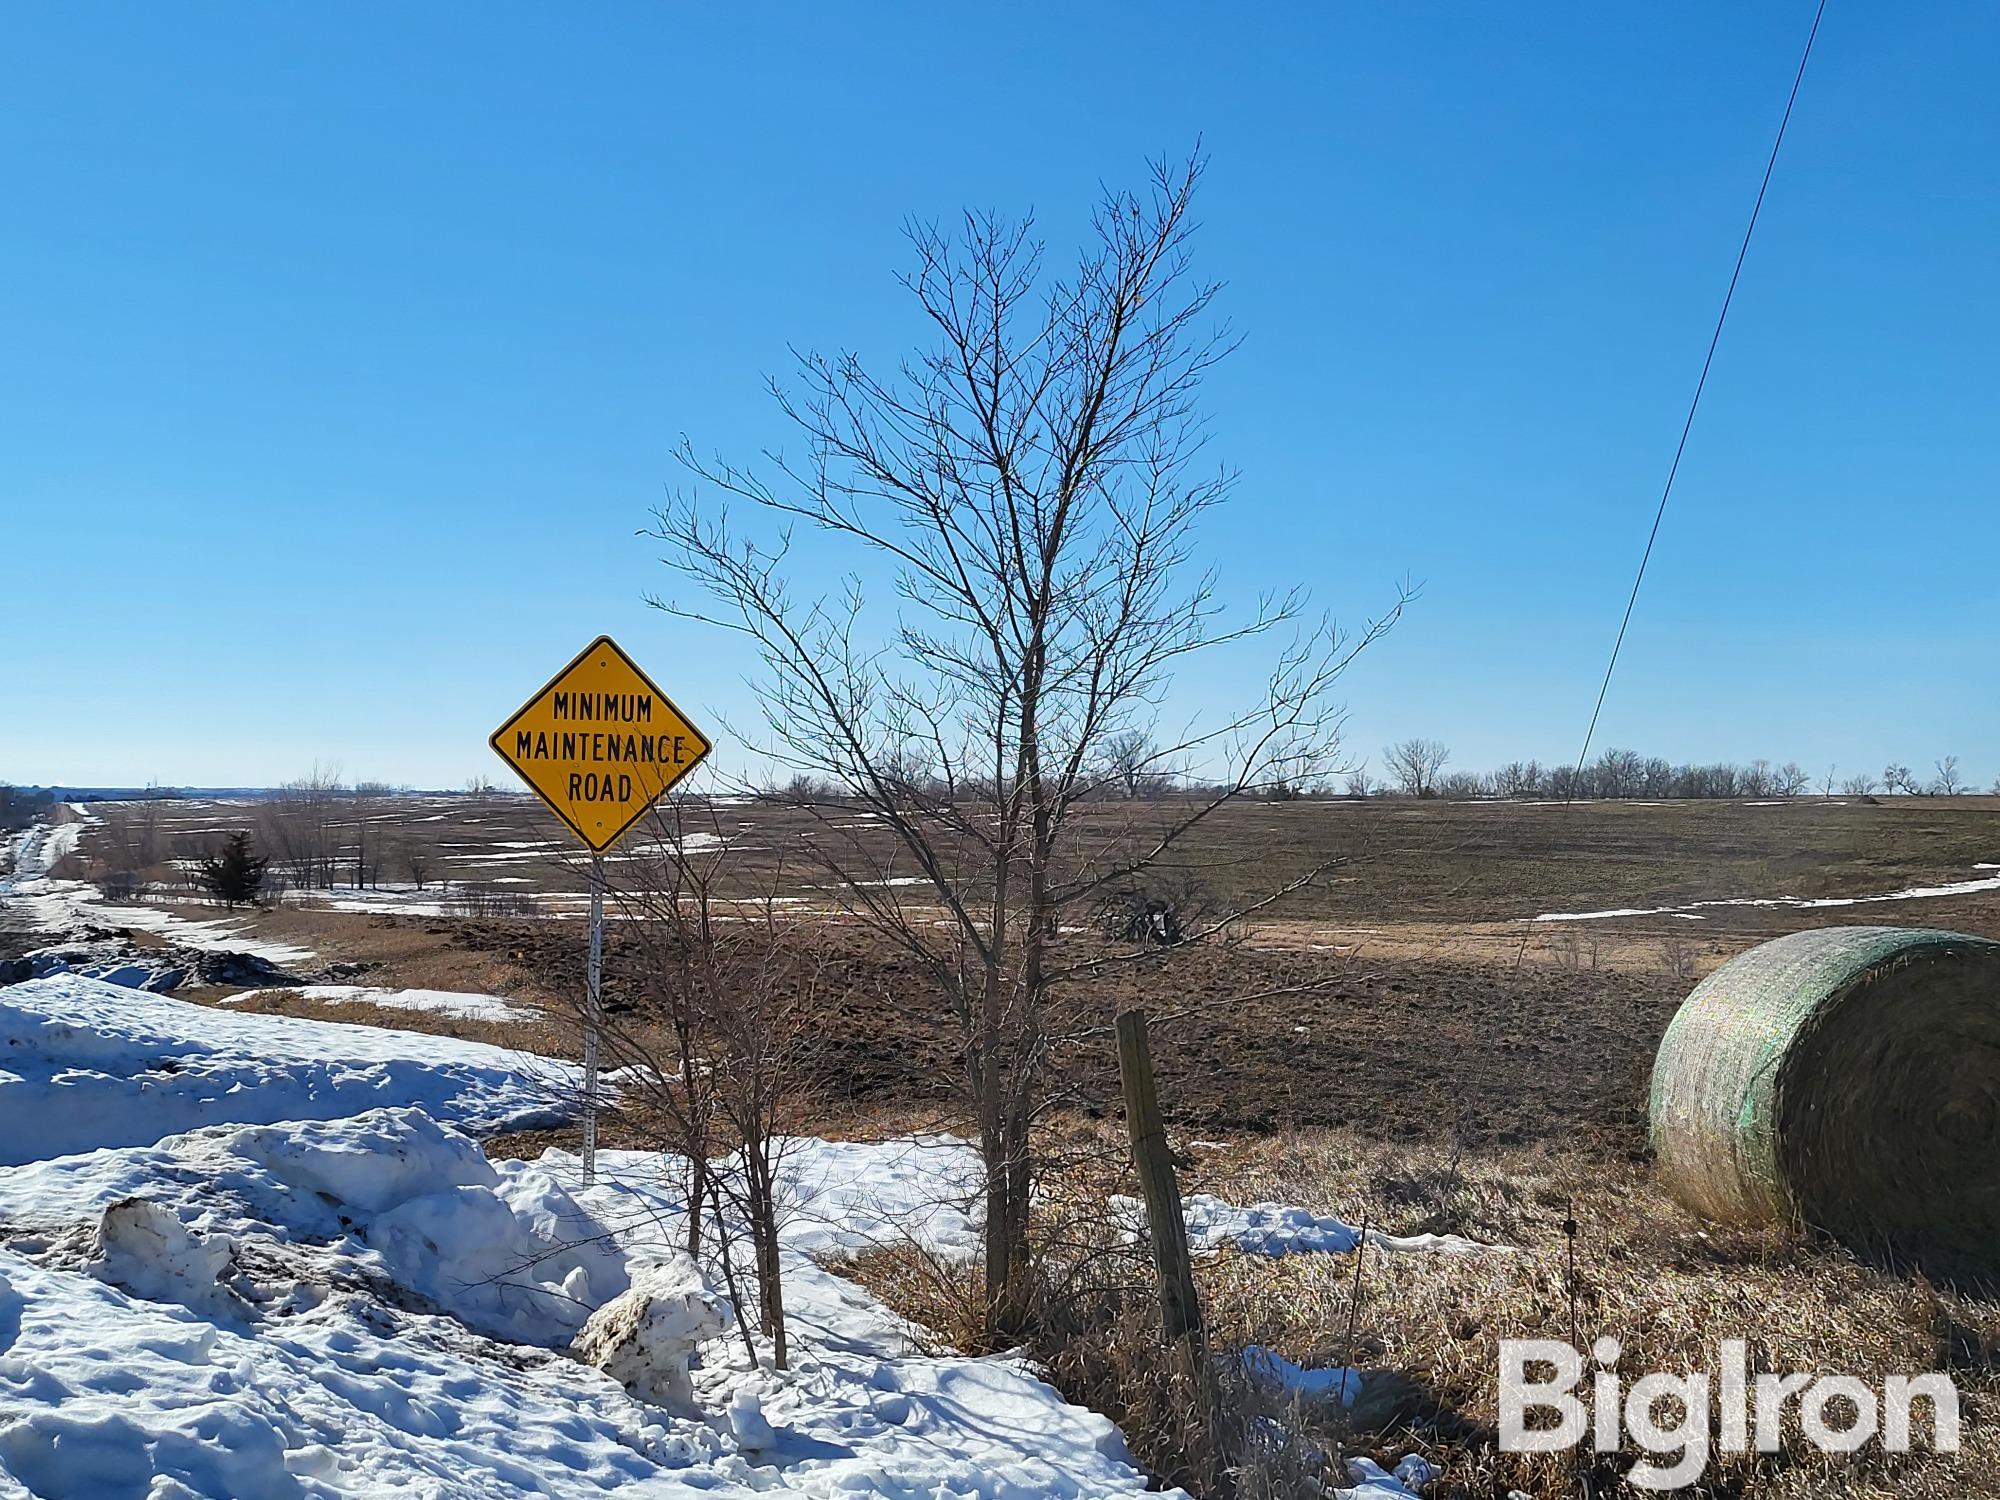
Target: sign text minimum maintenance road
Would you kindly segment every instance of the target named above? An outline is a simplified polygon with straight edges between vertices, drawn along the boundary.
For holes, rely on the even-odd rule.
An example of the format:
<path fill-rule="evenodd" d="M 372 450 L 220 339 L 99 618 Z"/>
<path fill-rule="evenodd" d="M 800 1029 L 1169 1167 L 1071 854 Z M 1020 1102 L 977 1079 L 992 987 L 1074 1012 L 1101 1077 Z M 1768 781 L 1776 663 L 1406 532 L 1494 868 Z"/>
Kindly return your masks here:
<path fill-rule="evenodd" d="M 559 672 L 490 738 L 492 747 L 588 847 L 599 853 L 608 848 L 667 790 L 686 775 L 712 749 L 709 741 L 610 637 L 600 636 Z"/>

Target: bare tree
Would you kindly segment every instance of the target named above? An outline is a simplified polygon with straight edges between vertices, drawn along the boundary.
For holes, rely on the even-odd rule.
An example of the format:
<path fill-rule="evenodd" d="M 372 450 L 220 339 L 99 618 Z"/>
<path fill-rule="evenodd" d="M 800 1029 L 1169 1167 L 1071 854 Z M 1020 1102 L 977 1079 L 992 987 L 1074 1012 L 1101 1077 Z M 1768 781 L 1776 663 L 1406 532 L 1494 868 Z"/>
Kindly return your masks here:
<path fill-rule="evenodd" d="M 1101 774 L 1109 790 L 1129 800 L 1155 799 L 1166 795 L 1173 789 L 1175 777 L 1164 761 L 1151 735 L 1144 730 L 1134 728 L 1107 736 L 1101 755 Z"/>
<path fill-rule="evenodd" d="M 1346 773 L 1344 784 L 1345 795 L 1352 798 L 1368 798 L 1374 789 L 1373 780 L 1364 764 L 1355 767 Z"/>
<path fill-rule="evenodd" d="M 1820 782 L 1821 797 L 1829 799 L 1833 796 L 1835 790 L 1837 766 L 1830 763 Z"/>
<path fill-rule="evenodd" d="M 422 839 L 411 837 L 401 844 L 398 851 L 403 869 L 418 892 L 424 889 L 435 868 L 434 852 L 430 845 Z"/>
<path fill-rule="evenodd" d="M 604 1040 L 612 1062 L 626 1069 L 628 1098 L 640 1105 L 687 1170 L 687 1247 L 691 1256 L 703 1254 L 705 1226 L 714 1230 L 710 1256 L 736 1291 L 735 1251 L 742 1238 L 749 1241 L 759 1331 L 769 1340 L 777 1368 L 789 1362 L 781 1263 L 779 1174 L 788 1139 L 805 1117 L 829 996 L 823 954 L 811 923 L 790 917 L 772 893 L 785 874 L 780 866 L 761 893 L 726 898 L 731 842 L 711 808 L 702 841 L 688 838 L 695 805 L 679 794 L 654 810 L 650 851 L 624 862 L 613 898 L 644 953 L 642 993 L 629 1021 L 614 1015 Z M 753 1361 L 758 1353 L 746 1325 L 745 1336 Z"/>
<path fill-rule="evenodd" d="M 1397 619 L 1405 599 L 1353 637 L 1307 618 L 1301 591 L 1268 598 L 1245 619 L 1225 621 L 1210 573 L 1188 577 L 1195 525 L 1233 490 L 1233 472 L 1205 464 L 1198 389 L 1232 337 L 1202 329 L 1217 289 L 1190 276 L 1190 211 L 1200 164 L 1156 168 L 1149 192 L 1109 192 L 1096 213 L 1092 243 L 1066 276 L 1049 272 L 1029 224 L 969 213 L 951 236 L 931 224 L 908 228 L 916 263 L 904 280 L 938 340 L 887 380 L 850 355 L 801 357 L 797 388 L 773 393 L 803 438 L 803 457 L 770 456 L 765 473 L 679 453 L 695 480 L 777 523 L 776 537 L 748 535 L 692 492 L 655 516 L 668 563 L 707 593 L 702 607 L 660 606 L 742 633 L 762 656 L 764 732 L 743 735 L 767 760 L 832 781 L 896 852 L 836 829 L 809 842 L 844 907 L 912 956 L 954 1025 L 987 1176 L 984 1261 L 988 1333 L 997 1342 L 1020 1334 L 1030 1316 L 1032 1128 L 1046 1101 L 1053 989 L 1106 959 L 1065 953 L 1060 916 L 1132 881 L 1228 800 L 1334 770 L 1340 712 L 1330 693 L 1346 663 Z M 1212 789 L 1151 815 L 1132 838 L 1085 843 L 1073 836 L 1077 806 L 1095 791 L 1108 742 L 1135 729 L 1154 733 L 1162 759 L 1201 765 Z M 1247 706 L 1161 734 L 1154 729 L 1175 668 L 1199 652 L 1285 629 L 1273 666 Z M 830 598 L 795 597 L 782 575 L 789 525 L 812 527 L 895 570 L 899 620 L 875 638 L 858 580 Z"/>
<path fill-rule="evenodd" d="M 1797 797 L 1808 791 L 1811 785 L 1811 775 L 1795 761 L 1788 761 L 1778 768 L 1773 778 L 1773 788 L 1779 796 L 1787 798 Z"/>
<path fill-rule="evenodd" d="M 1644 784 L 1644 761 L 1636 752 L 1626 749 L 1608 748 L 1602 753 L 1596 766 L 1596 796 L 1607 798 L 1631 798 L 1640 794 Z"/>
<path fill-rule="evenodd" d="M 1959 769 L 1958 756 L 1948 755 L 1934 762 L 1935 776 L 1931 789 L 1935 795 L 1957 796 L 1966 790 L 1966 783 Z"/>
<path fill-rule="evenodd" d="M 340 846 L 337 825 L 341 819 L 343 790 L 338 765 L 315 765 L 309 775 L 284 784 L 261 808 L 259 820 L 260 841 L 295 889 L 332 888 Z"/>
<path fill-rule="evenodd" d="M 142 796 L 119 807 L 117 814 L 104 821 L 93 844 L 92 879 L 119 900 L 145 893 L 149 874 L 167 857 L 169 843 L 164 817 L 166 795 L 154 781 Z"/>
<path fill-rule="evenodd" d="M 164 856 L 164 813 L 169 794 L 154 780 L 149 782 L 144 795 L 139 801 L 133 821 L 133 856 L 136 862 L 133 868 L 144 870 L 156 865 Z"/>
<path fill-rule="evenodd" d="M 1433 795 L 1436 777 L 1449 759 L 1449 750 L 1439 741 L 1420 738 L 1410 738 L 1384 749 L 1385 766 L 1391 782 L 1407 795 L 1415 797 L 1427 797 Z"/>
<path fill-rule="evenodd" d="M 1885 789 L 1889 792 L 1916 796 L 1922 790 L 1908 766 L 1895 763 L 1891 763 L 1885 767 L 1882 778 Z"/>
<path fill-rule="evenodd" d="M 1879 784 L 1875 777 L 1866 773 L 1858 773 L 1844 779 L 1841 784 L 1841 790 L 1845 795 L 1864 796 L 1872 794 Z"/>

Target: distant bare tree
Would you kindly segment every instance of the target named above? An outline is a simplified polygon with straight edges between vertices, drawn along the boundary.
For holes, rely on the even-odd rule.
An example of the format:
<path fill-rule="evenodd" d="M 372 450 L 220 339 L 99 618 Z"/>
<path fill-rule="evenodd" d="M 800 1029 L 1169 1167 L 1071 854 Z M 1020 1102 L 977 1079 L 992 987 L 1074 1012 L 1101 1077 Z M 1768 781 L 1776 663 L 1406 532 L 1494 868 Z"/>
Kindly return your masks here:
<path fill-rule="evenodd" d="M 27 826 L 46 811 L 53 799 L 48 793 L 31 793 L 9 783 L 0 782 L 0 831 L 10 831 Z"/>
<path fill-rule="evenodd" d="M 1959 769 L 1958 756 L 1948 755 L 1934 762 L 1935 776 L 1931 789 L 1935 795 L 1954 796 L 1961 794 L 1967 787 Z"/>
<path fill-rule="evenodd" d="M 164 816 L 166 799 L 154 782 L 141 797 L 121 806 L 117 813 L 103 822 L 93 842 L 92 877 L 103 889 L 108 881 L 113 888 L 134 896 L 145 893 L 148 874 L 167 857 L 169 843 Z"/>
<path fill-rule="evenodd" d="M 795 773 L 779 785 L 774 779 L 761 790 L 760 795 L 781 805 L 795 807 L 807 807 L 837 801 L 840 795 L 839 789 L 824 780 L 805 773 Z"/>
<path fill-rule="evenodd" d="M 1225 622 L 1208 573 L 1189 575 L 1196 524 L 1230 494 L 1235 475 L 1208 463 L 1197 392 L 1232 338 L 1204 329 L 1217 288 L 1191 279 L 1188 248 L 1198 163 L 1156 170 L 1149 192 L 1106 195 L 1087 252 L 1064 276 L 1047 271 L 1029 225 L 968 213 L 953 236 L 924 223 L 909 228 L 916 264 L 905 280 L 938 342 L 885 380 L 853 356 L 801 358 L 800 389 L 775 391 L 781 411 L 802 433 L 799 461 L 773 455 L 765 474 L 679 452 L 696 480 L 773 522 L 775 536 L 751 537 L 696 495 L 678 496 L 655 517 L 668 564 L 704 590 L 706 607 L 661 606 L 742 634 L 763 658 L 763 735 L 738 733 L 766 760 L 832 781 L 897 855 L 828 821 L 809 846 L 845 909 L 908 954 L 929 984 L 921 1003 L 951 1019 L 986 1174 L 984 1263 L 988 1338 L 1003 1343 L 1028 1327 L 1033 1266 L 1028 1211 L 1038 1162 L 1030 1131 L 1047 1104 L 1053 988 L 1106 961 L 1061 950 L 1062 918 L 1133 882 L 1227 801 L 1336 770 L 1340 708 L 1330 693 L 1346 664 L 1398 618 L 1404 600 L 1352 638 L 1307 617 L 1301 591 L 1268 598 L 1244 620 Z M 1288 637 L 1247 705 L 1164 737 L 1162 758 L 1201 764 L 1213 786 L 1110 841 L 1075 838 L 1075 812 L 1096 789 L 1108 742 L 1154 721 L 1175 669 L 1198 652 L 1282 630 Z M 859 583 L 830 598 L 797 598 L 781 575 L 791 524 L 804 524 L 895 569 L 899 617 L 884 640 L 873 638 Z M 1117 961 L 1158 963 L 1182 949 L 1166 947 Z M 1249 906 L 1253 910 L 1315 876 L 1310 871 Z"/>
<path fill-rule="evenodd" d="M 1921 789 L 1908 766 L 1895 763 L 1891 763 L 1885 767 L 1882 778 L 1885 789 L 1890 792 L 1911 795 L 1919 794 Z"/>
<path fill-rule="evenodd" d="M 401 865 L 410 880 L 418 891 L 423 891 L 435 867 L 434 855 L 430 846 L 422 840 L 412 838 L 403 842 L 399 848 Z"/>
<path fill-rule="evenodd" d="M 260 808 L 260 841 L 295 889 L 331 889 L 340 849 L 337 827 L 342 817 L 344 792 L 338 765 L 315 765 L 309 775 L 284 784 Z"/>
<path fill-rule="evenodd" d="M 1371 795 L 1374 788 L 1374 781 L 1364 764 L 1350 769 L 1346 774 L 1344 780 L 1344 791 L 1346 796 L 1353 798 L 1365 798 Z"/>
<path fill-rule="evenodd" d="M 1811 788 L 1811 775 L 1795 761 L 1788 761 L 1778 768 L 1773 778 L 1773 789 L 1780 797 L 1791 798 L 1800 796 Z"/>
<path fill-rule="evenodd" d="M 1641 757 L 1632 750 L 1611 748 L 1604 751 L 1596 764 L 1594 794 L 1599 797 L 1621 799 L 1639 795 L 1644 786 L 1644 765 Z"/>
<path fill-rule="evenodd" d="M 1820 782 L 1821 797 L 1830 799 L 1834 793 L 1836 782 L 1836 766 L 1830 764 Z"/>
<path fill-rule="evenodd" d="M 348 794 L 347 820 L 353 831 L 353 852 L 352 865 L 354 885 L 358 889 L 378 884 L 387 851 L 384 831 L 376 825 L 384 815 L 380 805 L 395 792 L 387 783 L 376 781 L 357 781 Z"/>
<path fill-rule="evenodd" d="M 1449 759 L 1450 750 L 1438 740 L 1411 738 L 1385 748 L 1383 753 L 1388 776 L 1401 791 L 1412 797 L 1427 797 L 1433 795 L 1436 777 Z"/>
<path fill-rule="evenodd" d="M 1660 940 L 1659 951 L 1662 969 L 1673 979 L 1685 981 L 1695 977 L 1699 966 L 1699 949 L 1680 933 L 1669 933 Z"/>
<path fill-rule="evenodd" d="M 1855 796 L 1866 796 L 1872 794 L 1879 784 L 1876 778 L 1866 773 L 1858 773 L 1844 779 L 1841 784 L 1843 794 Z"/>
<path fill-rule="evenodd" d="M 139 801 L 133 821 L 133 855 L 136 869 L 147 869 L 160 862 L 165 852 L 164 816 L 170 796 L 155 780 L 149 782 L 145 794 Z"/>
<path fill-rule="evenodd" d="M 1144 800 L 1165 796 L 1173 789 L 1174 777 L 1164 763 L 1151 735 L 1144 730 L 1135 728 L 1109 736 L 1103 749 L 1101 774 L 1111 790 L 1129 800 Z"/>

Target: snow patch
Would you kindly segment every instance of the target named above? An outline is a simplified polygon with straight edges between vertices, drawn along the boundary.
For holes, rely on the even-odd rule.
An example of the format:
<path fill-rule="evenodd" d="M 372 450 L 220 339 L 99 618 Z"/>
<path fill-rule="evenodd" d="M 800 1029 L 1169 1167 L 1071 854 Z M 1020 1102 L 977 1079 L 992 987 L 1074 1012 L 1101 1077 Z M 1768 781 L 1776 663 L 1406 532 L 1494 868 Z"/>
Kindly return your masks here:
<path fill-rule="evenodd" d="M 331 984 L 253 990 L 223 999 L 220 1004 L 235 1005 L 254 999 L 295 997 L 330 1005 L 357 1003 L 392 1009 L 433 1012 L 472 1020 L 510 1022 L 538 1019 L 540 1010 L 515 1005 L 501 997 L 476 993 Z"/>
<path fill-rule="evenodd" d="M 1361 1230 L 1334 1217 L 1317 1215 L 1302 1207 L 1266 1202 L 1239 1208 L 1211 1194 L 1190 1194 L 1183 1205 L 1190 1248 L 1209 1254 L 1231 1245 L 1240 1253 L 1275 1258 L 1304 1253 L 1348 1254 L 1361 1242 Z M 1369 1246 L 1387 1252 L 1420 1252 L 1462 1255 L 1507 1251 L 1507 1247 L 1490 1245 L 1453 1235 L 1396 1236 L 1371 1228 L 1366 1234 Z M 1115 1218 L 1137 1234 L 1145 1223 L 1143 1206 L 1138 1199 L 1116 1194 L 1107 1203 Z"/>
<path fill-rule="evenodd" d="M 434 1116 L 479 1129 L 521 1128 L 558 1121 L 577 1084 L 573 1065 L 458 1039 L 290 1017 L 234 1013 L 72 975 L 60 975 L 0 988 L 0 1164 L 13 1164 L 104 1147 L 139 1145 L 205 1124 L 333 1119 L 388 1105 L 420 1105 Z"/>
<path fill-rule="evenodd" d="M 2000 890 L 2000 875 L 1931 886 L 1911 887 L 1887 893 L 1849 897 L 1804 898 L 1796 897 L 1742 897 L 1706 900 L 1651 908 L 1620 908 L 1594 911 L 1540 914 L 1528 920 L 1535 922 L 1568 922 L 1661 915 L 1689 915 L 1703 909 L 1739 907 L 1806 909 L 1836 908 L 1907 900 L 1944 898 Z M 1997 869 L 2000 865 L 1983 863 L 1973 865 L 1974 869 Z"/>
<path fill-rule="evenodd" d="M 1267 1391 L 1283 1398 L 1312 1401 L 1337 1400 L 1344 1406 L 1352 1406 L 1361 1391 L 1362 1377 L 1360 1370 L 1350 1367 L 1306 1367 L 1296 1364 L 1261 1346 L 1252 1344 L 1243 1351 L 1243 1364 L 1253 1380 Z"/>

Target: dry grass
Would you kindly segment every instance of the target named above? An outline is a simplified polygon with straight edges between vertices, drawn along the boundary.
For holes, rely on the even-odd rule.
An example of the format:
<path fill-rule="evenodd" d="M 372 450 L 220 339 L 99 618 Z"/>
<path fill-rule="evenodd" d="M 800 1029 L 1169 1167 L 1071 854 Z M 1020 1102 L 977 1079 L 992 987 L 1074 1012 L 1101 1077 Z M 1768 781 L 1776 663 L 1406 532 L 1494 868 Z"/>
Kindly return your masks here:
<path fill-rule="evenodd" d="M 2000 1307 L 1873 1271 L 1836 1249 L 1778 1235 L 1730 1234 L 1703 1226 L 1664 1197 L 1640 1168 L 1576 1162 L 1550 1152 L 1483 1153 L 1472 1159 L 1391 1151 L 1338 1132 L 1248 1143 L 1200 1162 L 1191 1183 L 1243 1203 L 1267 1196 L 1380 1223 L 1393 1232 L 1450 1231 L 1514 1246 L 1514 1253 L 1470 1257 L 1370 1252 L 1363 1262 L 1355 1347 L 1372 1362 L 1414 1381 L 1403 1422 L 1430 1441 L 1447 1478 L 1439 1495 L 1483 1495 L 1517 1487 L 1535 1496 L 1576 1496 L 1580 1484 L 1567 1459 L 1501 1455 L 1492 1446 L 1500 1339 L 1570 1337 L 1567 1218 L 1577 1223 L 1576 1327 L 1583 1345 L 1607 1333 L 1622 1342 L 1621 1372 L 1714 1370 L 1721 1339 L 1745 1338 L 1756 1369 L 1858 1374 L 1868 1381 L 1940 1368 L 1953 1370 L 1964 1395 L 1966 1451 L 1957 1457 L 1916 1453 L 1903 1460 L 1869 1449 L 1847 1462 L 1808 1450 L 1791 1422 L 1783 1453 L 1759 1461 L 1717 1455 L 1706 1493 L 1782 1496 L 2000 1494 L 1990 1413 L 2000 1382 L 1982 1350 L 2000 1333 Z M 1218 1338 L 1265 1344 L 1305 1364 L 1339 1360 L 1353 1308 L 1353 1259 L 1306 1255 L 1278 1261 L 1228 1254 L 1203 1267 L 1204 1291 Z"/>
<path fill-rule="evenodd" d="M 1344 1131 L 1272 1136 L 1197 1152 L 1184 1186 L 1239 1202 L 1290 1201 L 1401 1234 L 1448 1231 L 1512 1248 L 1478 1256 L 1368 1251 L 1361 1264 L 1357 1307 L 1355 1257 L 1308 1254 L 1278 1260 L 1229 1252 L 1196 1263 L 1220 1382 L 1204 1393 L 1172 1370 L 1158 1348 L 1147 1267 L 1130 1255 L 1104 1257 L 1044 1309 L 1047 1326 L 1033 1351 L 1059 1389 L 1119 1421 L 1140 1460 L 1163 1479 L 1208 1495 L 1316 1494 L 1319 1455 L 1369 1455 L 1386 1466 L 1420 1451 L 1443 1471 L 1434 1500 L 1523 1492 L 1550 1500 L 1626 1492 L 1619 1477 L 1640 1450 L 1582 1471 L 1569 1456 L 1509 1455 L 1496 1450 L 1498 1345 L 1502 1339 L 1571 1337 L 1567 1218 L 1577 1223 L 1576 1329 L 1583 1346 L 1606 1333 L 1621 1340 L 1620 1372 L 1716 1370 L 1722 1339 L 1746 1339 L 1755 1370 L 1856 1374 L 1877 1387 L 1884 1376 L 1947 1369 L 1962 1391 L 1963 1452 L 1893 1456 L 1872 1445 L 1850 1459 L 1824 1456 L 1806 1446 L 1790 1413 L 1782 1452 L 1763 1458 L 1714 1454 L 1701 1496 L 2000 1496 L 2000 1439 L 1991 1420 L 2000 1398 L 2000 1305 L 1874 1271 L 1833 1247 L 1779 1235 L 1722 1233 L 1693 1220 L 1656 1189 L 1643 1169 L 1574 1159 L 1552 1149 L 1466 1153 L 1385 1147 Z M 900 1247 L 850 1262 L 845 1271 L 951 1347 L 978 1348 L 981 1292 L 977 1270 Z M 1307 1366 L 1357 1365 L 1371 1374 L 1356 1424 L 1330 1409 L 1283 1411 L 1243 1384 L 1228 1353 L 1258 1343 Z M 1101 1204 L 1102 1181 L 1084 1195 Z"/>

